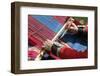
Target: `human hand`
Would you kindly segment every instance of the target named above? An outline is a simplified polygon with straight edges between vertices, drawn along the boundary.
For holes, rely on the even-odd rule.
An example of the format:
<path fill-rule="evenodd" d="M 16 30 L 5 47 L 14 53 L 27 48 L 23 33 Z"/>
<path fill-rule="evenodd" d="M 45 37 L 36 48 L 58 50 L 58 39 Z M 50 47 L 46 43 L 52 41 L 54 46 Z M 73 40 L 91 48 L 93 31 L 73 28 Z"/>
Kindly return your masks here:
<path fill-rule="evenodd" d="M 53 44 L 53 42 L 52 41 L 47 39 L 44 43 L 43 48 L 48 51 L 50 51 Z"/>
<path fill-rule="evenodd" d="M 78 28 L 73 22 L 72 24 L 68 29 L 69 32 L 73 34 L 77 33 L 78 32 Z"/>
<path fill-rule="evenodd" d="M 66 28 L 64 29 L 69 30 L 67 31 L 73 34 L 77 33 L 78 29 L 78 28 L 74 22 L 74 20 L 71 16 L 66 23 L 65 22 Z"/>
<path fill-rule="evenodd" d="M 65 23 L 66 27 L 64 28 L 67 29 L 71 26 L 74 21 L 74 20 L 71 16 Z"/>

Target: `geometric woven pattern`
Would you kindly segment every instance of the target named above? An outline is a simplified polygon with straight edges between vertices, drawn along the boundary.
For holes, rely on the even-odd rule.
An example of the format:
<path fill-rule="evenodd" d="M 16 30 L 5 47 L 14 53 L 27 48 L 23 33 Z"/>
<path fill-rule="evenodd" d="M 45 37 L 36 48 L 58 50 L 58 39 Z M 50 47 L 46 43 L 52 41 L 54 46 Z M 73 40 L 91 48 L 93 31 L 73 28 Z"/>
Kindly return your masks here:
<path fill-rule="evenodd" d="M 34 46 L 41 47 L 43 43 L 43 41 L 45 41 L 46 39 L 50 39 L 51 40 L 55 35 L 62 27 L 64 23 L 67 16 L 55 16 L 41 15 L 29 15 L 28 18 L 28 38 L 29 44 L 33 45 L 32 46 L 36 45 Z"/>

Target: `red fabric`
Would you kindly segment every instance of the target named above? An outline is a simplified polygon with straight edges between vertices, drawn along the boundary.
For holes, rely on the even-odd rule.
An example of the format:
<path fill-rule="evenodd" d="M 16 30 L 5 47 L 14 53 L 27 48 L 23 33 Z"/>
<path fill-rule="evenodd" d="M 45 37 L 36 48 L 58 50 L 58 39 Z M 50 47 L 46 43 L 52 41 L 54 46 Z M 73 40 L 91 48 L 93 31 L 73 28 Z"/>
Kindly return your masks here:
<path fill-rule="evenodd" d="M 28 57 L 31 59 L 35 59 L 37 57 L 38 53 L 35 51 L 28 51 Z"/>
<path fill-rule="evenodd" d="M 75 50 L 67 47 L 63 47 L 62 49 L 61 47 L 60 54 L 60 58 L 64 59 L 68 59 L 81 58 L 87 58 L 88 57 L 88 53 L 87 50 L 83 52 L 78 52 Z"/>

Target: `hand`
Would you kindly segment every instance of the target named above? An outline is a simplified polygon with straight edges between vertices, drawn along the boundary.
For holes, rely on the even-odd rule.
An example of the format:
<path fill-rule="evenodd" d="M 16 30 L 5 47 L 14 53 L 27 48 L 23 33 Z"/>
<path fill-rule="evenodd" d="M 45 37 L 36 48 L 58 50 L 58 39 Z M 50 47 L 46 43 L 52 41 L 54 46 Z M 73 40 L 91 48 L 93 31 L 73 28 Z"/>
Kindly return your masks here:
<path fill-rule="evenodd" d="M 44 43 L 44 44 L 43 48 L 48 51 L 50 51 L 53 44 L 53 42 L 52 41 L 47 39 Z"/>
<path fill-rule="evenodd" d="M 72 23 L 72 24 L 68 29 L 69 32 L 73 34 L 77 33 L 78 31 L 78 26 L 77 28 L 76 24 Z"/>
<path fill-rule="evenodd" d="M 73 34 L 77 33 L 78 29 L 78 28 L 74 22 L 74 20 L 71 16 L 66 23 L 64 24 L 66 24 L 66 28 L 65 29 L 69 31 L 67 32 L 71 32 L 69 33 Z"/>
<path fill-rule="evenodd" d="M 66 25 L 65 29 L 67 29 L 71 26 L 74 21 L 75 20 L 71 17 L 70 17 L 65 24 Z"/>

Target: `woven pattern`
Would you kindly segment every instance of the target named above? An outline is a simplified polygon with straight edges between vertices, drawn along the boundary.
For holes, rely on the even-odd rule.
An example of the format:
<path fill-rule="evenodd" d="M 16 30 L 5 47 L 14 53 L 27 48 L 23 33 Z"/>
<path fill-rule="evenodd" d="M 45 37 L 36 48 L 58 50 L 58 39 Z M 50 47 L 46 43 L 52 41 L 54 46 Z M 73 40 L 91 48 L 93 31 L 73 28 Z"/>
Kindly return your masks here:
<path fill-rule="evenodd" d="M 44 44 L 43 43 L 46 39 L 50 39 L 51 40 L 55 35 L 62 27 L 66 18 L 66 16 L 53 16 L 39 15 L 29 15 L 28 18 L 28 34 L 29 44 L 33 45 L 32 46 L 36 45 L 34 46 L 40 47 Z"/>

